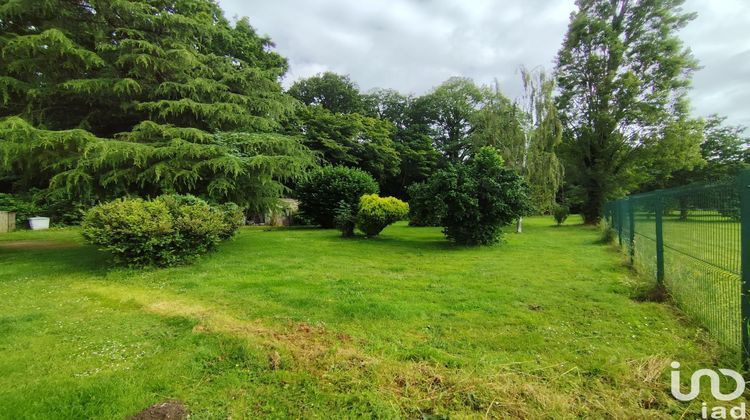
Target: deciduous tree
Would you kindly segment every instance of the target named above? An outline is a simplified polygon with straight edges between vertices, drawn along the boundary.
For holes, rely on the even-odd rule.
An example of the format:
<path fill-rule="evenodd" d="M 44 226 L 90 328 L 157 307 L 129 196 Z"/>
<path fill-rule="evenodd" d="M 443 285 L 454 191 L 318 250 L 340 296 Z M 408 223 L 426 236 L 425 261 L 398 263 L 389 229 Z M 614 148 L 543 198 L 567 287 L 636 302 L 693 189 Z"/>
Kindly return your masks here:
<path fill-rule="evenodd" d="M 475 114 L 473 136 L 474 144 L 478 147 L 487 145 L 497 148 L 501 153 L 508 166 L 518 171 L 525 179 L 529 185 L 531 202 L 537 212 L 543 213 L 550 212 L 555 206 L 556 196 L 561 186 L 564 170 L 556 151 L 562 140 L 562 130 L 553 97 L 555 87 L 554 81 L 548 78 L 542 70 L 531 71 L 521 68 L 524 93 L 519 102 L 513 103 L 501 93 L 497 84 L 491 89 L 485 89 L 485 99 L 480 111 Z M 518 219 L 517 232 L 522 231 L 522 219 Z"/>
<path fill-rule="evenodd" d="M 569 153 L 568 171 L 572 180 L 581 186 L 585 193 L 582 210 L 586 223 L 599 222 L 605 201 L 630 190 L 647 180 L 645 168 L 656 166 L 673 171 L 692 164 L 698 160 L 696 141 L 693 136 L 673 137 L 662 145 L 668 131 L 692 124 L 687 116 L 689 109 L 686 95 L 692 73 L 697 67 L 696 61 L 676 35 L 695 15 L 682 11 L 683 0 L 578 0 L 562 47 L 557 58 L 556 74 L 560 92 L 558 106 L 566 132 L 566 143 Z M 673 159 L 675 152 L 680 152 L 680 159 Z M 665 158 L 663 163 L 654 163 Z"/>
<path fill-rule="evenodd" d="M 407 197 L 407 188 L 411 185 L 425 180 L 436 171 L 441 161 L 441 154 L 433 147 L 428 120 L 424 113 L 426 109 L 415 105 L 417 101 L 414 97 L 407 97 L 394 90 L 375 89 L 364 96 L 366 112 L 370 115 L 392 123 L 395 129 L 393 138 L 396 150 L 400 158 L 400 167 L 395 175 L 389 176 L 385 182 L 381 184 L 381 191 L 400 197 Z"/>
<path fill-rule="evenodd" d="M 364 109 L 363 99 L 358 87 L 347 75 L 341 75 L 331 72 L 326 72 L 296 82 L 289 88 L 288 93 L 306 105 L 319 105 L 328 110 L 334 113 L 362 113 Z"/>
<path fill-rule="evenodd" d="M 471 79 L 463 78 L 451 78 L 436 88 L 430 93 L 417 99 L 414 105 L 416 114 L 420 117 L 414 123 L 424 125 L 429 128 L 434 147 L 443 154 L 447 162 L 456 163 L 466 160 L 471 154 L 472 148 L 470 136 L 472 131 L 472 120 L 482 101 L 483 97 L 481 90 Z"/>

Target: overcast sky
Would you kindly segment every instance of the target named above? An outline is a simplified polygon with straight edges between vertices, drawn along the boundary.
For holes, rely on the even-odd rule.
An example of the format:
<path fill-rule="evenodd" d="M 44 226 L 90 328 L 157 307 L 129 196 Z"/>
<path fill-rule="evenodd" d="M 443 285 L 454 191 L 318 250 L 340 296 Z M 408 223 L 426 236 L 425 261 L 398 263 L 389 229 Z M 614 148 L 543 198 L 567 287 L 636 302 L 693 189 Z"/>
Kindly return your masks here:
<path fill-rule="evenodd" d="M 514 98 L 520 94 L 519 66 L 552 68 L 555 55 L 561 44 L 574 4 L 573 0 L 261 0 L 219 0 L 228 17 L 247 16 L 260 33 L 271 37 L 280 53 L 289 59 L 291 67 L 284 84 L 328 70 L 349 75 L 365 91 L 375 87 L 393 88 L 405 93 L 422 94 L 451 76 L 470 77 L 483 84 L 498 80 L 507 96 Z M 750 0 L 687 0 L 685 10 L 698 12 L 699 16 L 680 35 L 704 67 L 694 76 L 694 88 L 691 94 L 695 115 L 717 113 L 728 116 L 731 123 L 750 125 Z"/>

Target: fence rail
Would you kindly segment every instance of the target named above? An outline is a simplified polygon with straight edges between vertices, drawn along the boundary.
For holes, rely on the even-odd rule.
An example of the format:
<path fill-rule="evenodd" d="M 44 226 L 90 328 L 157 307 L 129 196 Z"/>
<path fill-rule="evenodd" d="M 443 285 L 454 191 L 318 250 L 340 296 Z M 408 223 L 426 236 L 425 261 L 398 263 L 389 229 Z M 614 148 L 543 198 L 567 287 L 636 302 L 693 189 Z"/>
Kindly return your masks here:
<path fill-rule="evenodd" d="M 663 286 L 675 302 L 684 312 L 704 326 L 720 345 L 742 357 L 743 365 L 750 360 L 750 337 L 747 332 L 750 315 L 749 287 L 750 283 L 750 172 L 743 172 L 736 179 L 709 185 L 695 185 L 634 195 L 607 203 L 604 216 L 608 227 L 616 230 L 618 243 L 626 250 L 635 269 Z"/>

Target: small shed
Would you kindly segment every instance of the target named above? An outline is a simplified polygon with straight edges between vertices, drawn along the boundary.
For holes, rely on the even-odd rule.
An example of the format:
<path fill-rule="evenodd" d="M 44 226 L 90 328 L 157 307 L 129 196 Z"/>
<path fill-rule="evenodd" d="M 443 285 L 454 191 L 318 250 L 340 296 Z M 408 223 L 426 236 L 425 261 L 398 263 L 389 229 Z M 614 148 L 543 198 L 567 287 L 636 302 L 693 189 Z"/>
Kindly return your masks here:
<path fill-rule="evenodd" d="M 0 211 L 0 233 L 5 233 L 14 231 L 16 226 L 16 212 Z"/>
<path fill-rule="evenodd" d="M 275 207 L 263 213 L 254 215 L 251 219 L 252 223 L 255 224 L 273 226 L 291 226 L 294 222 L 294 216 L 298 213 L 299 203 L 297 200 L 289 198 L 281 198 Z"/>

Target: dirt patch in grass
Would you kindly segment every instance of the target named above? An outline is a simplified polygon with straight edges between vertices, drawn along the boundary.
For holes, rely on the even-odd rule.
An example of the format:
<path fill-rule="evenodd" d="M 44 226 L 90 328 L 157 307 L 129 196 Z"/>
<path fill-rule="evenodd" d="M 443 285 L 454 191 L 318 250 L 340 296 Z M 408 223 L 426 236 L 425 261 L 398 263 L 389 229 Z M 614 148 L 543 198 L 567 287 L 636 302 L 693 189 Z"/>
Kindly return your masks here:
<path fill-rule="evenodd" d="M 675 411 L 675 401 L 664 392 L 662 380 L 667 358 L 655 357 L 628 361 L 630 374 L 618 377 L 616 381 L 604 371 L 593 370 L 585 371 L 577 366 L 564 364 L 544 365 L 534 360 L 498 366 L 492 370 L 480 370 L 470 367 L 454 368 L 432 361 L 397 361 L 379 354 L 367 354 L 365 341 L 316 325 L 296 322 L 268 323 L 262 320 L 243 320 L 213 305 L 201 303 L 167 292 L 112 285 L 88 284 L 83 290 L 103 298 L 138 304 L 143 311 L 162 316 L 191 318 L 196 321 L 193 332 L 197 334 L 224 334 L 243 339 L 266 359 L 262 362 L 269 371 L 303 372 L 321 379 L 320 386 L 329 392 L 346 393 L 355 390 L 377 393 L 404 417 L 439 417 L 453 414 L 457 417 L 518 418 L 540 418 L 566 413 L 571 417 L 608 418 L 668 418 L 667 413 Z"/>
<path fill-rule="evenodd" d="M 178 401 L 165 401 L 167 402 L 158 403 L 151 406 L 139 413 L 131 417 L 131 420 L 182 420 L 188 418 L 188 411 L 184 404 Z"/>
<path fill-rule="evenodd" d="M 355 340 L 345 334 L 332 332 L 321 326 L 291 322 L 279 325 L 268 326 L 259 320 L 242 320 L 219 309 L 193 302 L 178 296 L 169 296 L 162 292 L 156 294 L 152 291 L 112 286 L 103 287 L 97 285 L 86 289 L 104 298 L 136 303 L 148 312 L 164 316 L 189 318 L 199 321 L 193 328 L 193 333 L 206 334 L 224 334 L 246 339 L 252 344 L 260 348 L 269 355 L 269 368 L 275 370 L 291 367 L 297 367 L 322 374 L 333 366 L 366 366 L 374 360 L 360 351 Z"/>
<path fill-rule="evenodd" d="M 21 250 L 35 250 L 58 249 L 62 249 L 75 248 L 81 246 L 75 242 L 40 240 L 20 240 L 18 241 L 4 241 L 0 242 L 0 249 Z"/>
<path fill-rule="evenodd" d="M 634 298 L 636 301 L 645 302 L 653 302 L 662 303 L 670 301 L 670 295 L 664 284 L 658 283 L 650 286 L 640 288 L 640 289 L 635 291 Z"/>

